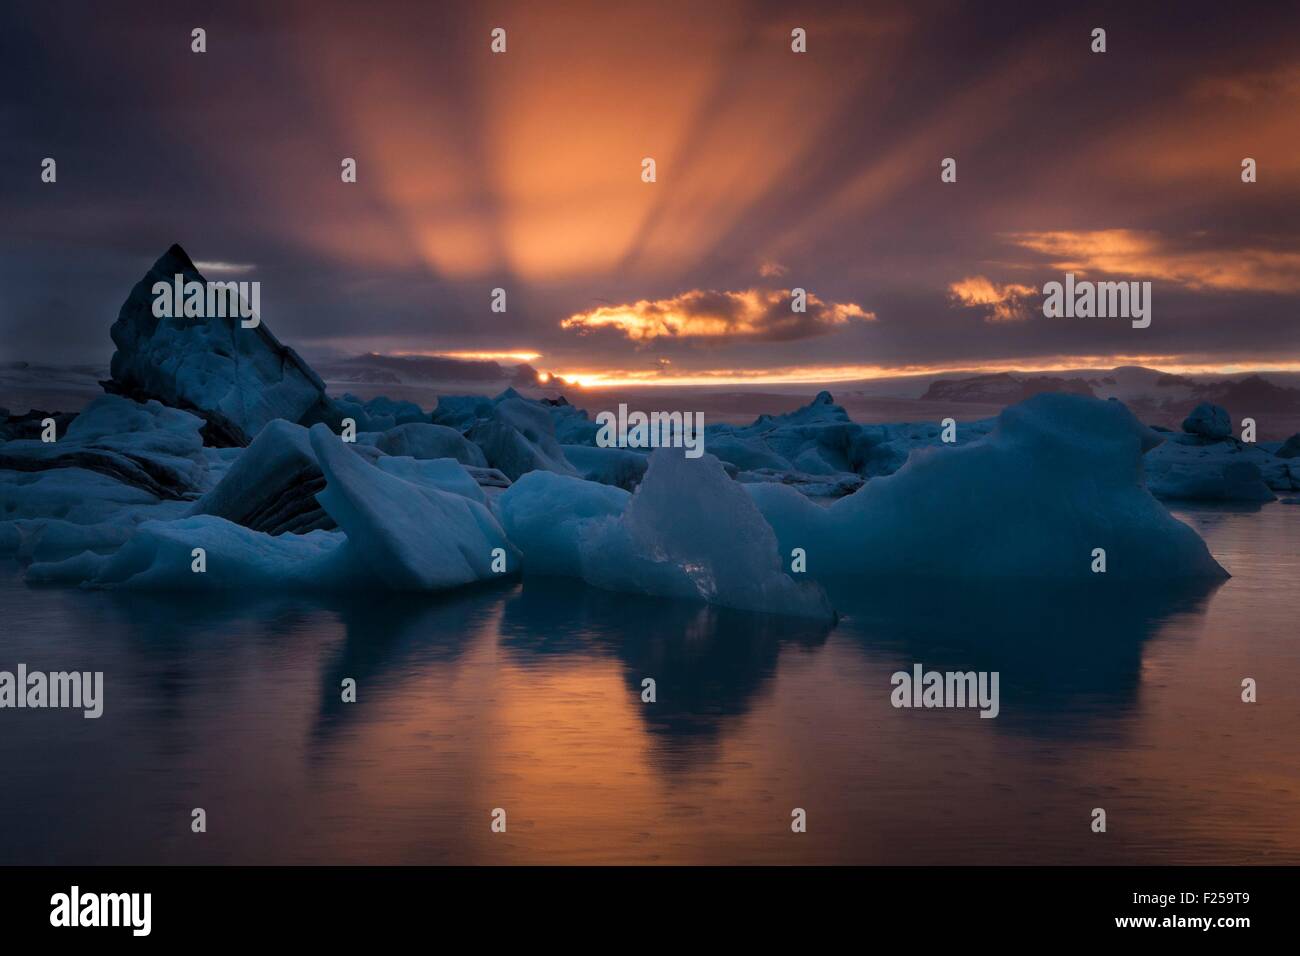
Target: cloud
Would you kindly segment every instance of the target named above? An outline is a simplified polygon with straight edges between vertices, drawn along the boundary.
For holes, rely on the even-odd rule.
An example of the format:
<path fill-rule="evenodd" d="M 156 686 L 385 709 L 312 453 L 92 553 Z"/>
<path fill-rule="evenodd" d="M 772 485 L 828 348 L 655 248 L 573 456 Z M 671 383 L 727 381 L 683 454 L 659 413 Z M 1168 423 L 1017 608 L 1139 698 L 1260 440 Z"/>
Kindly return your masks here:
<path fill-rule="evenodd" d="M 1193 87 L 1193 96 L 1206 101 L 1224 100 L 1237 105 L 1267 101 L 1271 103 L 1293 101 L 1300 96 L 1300 62 L 1286 62 L 1261 69 L 1223 75 L 1216 75 L 1200 78 Z"/>
<path fill-rule="evenodd" d="M 1038 292 L 1033 287 L 1011 283 L 1003 285 L 996 284 L 984 276 L 971 276 L 950 284 L 949 289 L 950 296 L 963 306 L 982 309 L 985 313 L 984 318 L 985 322 L 1007 322 L 1027 320 L 1031 315 L 1026 298 Z"/>
<path fill-rule="evenodd" d="M 747 339 L 763 341 L 791 341 L 825 334 L 855 319 L 874 322 L 876 315 L 852 303 L 826 302 L 809 292 L 807 296 L 805 313 L 793 312 L 790 291 L 755 289 L 736 291 L 717 291 L 696 289 L 669 298 L 602 307 L 571 315 L 561 321 L 561 327 L 585 332 L 602 328 L 614 328 L 633 341 L 643 342 L 661 338 L 710 340 L 719 339 Z"/>
<path fill-rule="evenodd" d="M 783 276 L 788 273 L 788 269 L 783 265 L 777 262 L 768 260 L 762 263 L 759 270 L 760 277 L 771 278 Z"/>
<path fill-rule="evenodd" d="M 252 264 L 244 264 L 219 261 L 197 261 L 194 266 L 203 274 L 243 274 L 251 271 L 256 267 Z"/>
<path fill-rule="evenodd" d="M 1013 233 L 1009 238 L 1020 246 L 1050 257 L 1054 269 L 1083 273 L 1092 271 L 1125 276 L 1137 280 L 1161 280 L 1178 284 L 1195 291 L 1206 290 L 1260 292 L 1291 294 L 1300 292 L 1300 251 L 1259 248 L 1206 248 L 1206 236 L 1193 237 L 1198 244 L 1185 248 L 1156 233 L 1115 229 L 1095 231 L 1066 231 Z"/>

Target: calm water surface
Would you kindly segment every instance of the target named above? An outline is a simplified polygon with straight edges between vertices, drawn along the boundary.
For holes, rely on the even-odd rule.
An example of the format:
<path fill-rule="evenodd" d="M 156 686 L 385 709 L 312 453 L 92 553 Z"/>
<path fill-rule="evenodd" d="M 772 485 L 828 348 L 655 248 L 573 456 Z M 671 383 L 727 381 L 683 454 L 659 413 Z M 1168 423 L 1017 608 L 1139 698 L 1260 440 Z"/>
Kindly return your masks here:
<path fill-rule="evenodd" d="M 60 711 L 0 710 L 0 863 L 799 863 L 1300 863 L 1300 507 L 1274 504 L 1259 510 L 1179 510 L 1235 577 L 1218 587 L 1187 593 L 1097 585 L 1081 591 L 848 581 L 828 585 L 843 620 L 834 628 L 599 592 L 571 582 L 534 580 L 432 600 L 376 597 L 356 603 L 233 595 L 225 601 L 27 588 L 15 563 L 0 563 L 0 668 L 104 670 L 106 711 L 99 721 Z M 941 670 L 1000 670 L 1001 717 L 980 720 L 975 710 L 894 710 L 889 675 L 916 662 Z M 1259 681 L 1259 703 L 1240 703 L 1241 678 Z M 208 833 L 190 833 L 191 808 L 207 810 Z M 791 808 L 807 810 L 808 833 L 790 833 Z M 358 703 L 340 703 L 341 680 L 358 680 Z M 1108 833 L 1090 832 L 1091 809 L 1107 809 Z M 508 832 L 490 833 L 490 812 L 506 808 Z M 657 703 L 641 703 L 641 679 L 657 680 Z"/>

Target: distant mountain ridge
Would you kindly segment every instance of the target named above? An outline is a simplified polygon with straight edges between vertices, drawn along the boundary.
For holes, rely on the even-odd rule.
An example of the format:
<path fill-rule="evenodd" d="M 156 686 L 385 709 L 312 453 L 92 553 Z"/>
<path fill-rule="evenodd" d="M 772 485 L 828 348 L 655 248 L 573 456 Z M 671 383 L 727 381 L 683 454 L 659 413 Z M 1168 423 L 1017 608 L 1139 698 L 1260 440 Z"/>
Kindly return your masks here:
<path fill-rule="evenodd" d="M 1147 393 L 1152 401 L 1163 401 L 1162 391 L 1181 391 L 1176 400 L 1181 404 L 1190 400 L 1209 401 L 1217 404 L 1261 406 L 1276 410 L 1300 411 L 1300 389 L 1277 384 L 1257 372 L 1238 378 L 1227 377 L 1209 381 L 1198 381 L 1185 375 L 1167 373 L 1139 366 L 1123 366 L 1101 376 L 1079 377 L 1047 376 L 1016 372 L 1005 372 L 935 380 L 921 397 L 925 400 L 972 402 L 1017 402 L 1041 392 L 1058 391 L 1104 398 L 1112 396 L 1132 400 L 1136 397 L 1133 393 Z"/>
<path fill-rule="evenodd" d="M 922 396 L 922 400 L 980 403 L 1015 403 L 1045 392 L 1060 392 L 1097 397 L 1087 381 L 1077 378 L 1063 378 L 1048 376 L 1023 377 L 1014 373 L 1004 372 L 980 375 L 961 379 L 943 379 L 934 381 Z"/>

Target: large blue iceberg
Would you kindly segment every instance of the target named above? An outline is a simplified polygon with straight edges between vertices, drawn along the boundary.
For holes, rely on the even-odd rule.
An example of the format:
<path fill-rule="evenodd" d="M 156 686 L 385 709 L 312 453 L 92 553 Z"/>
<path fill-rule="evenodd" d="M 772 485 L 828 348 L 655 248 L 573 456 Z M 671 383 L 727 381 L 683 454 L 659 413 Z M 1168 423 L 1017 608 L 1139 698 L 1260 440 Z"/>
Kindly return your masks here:
<path fill-rule="evenodd" d="M 1095 549 L 1104 551 L 1106 575 L 1124 580 L 1227 577 L 1196 532 L 1170 515 L 1143 485 L 1143 455 L 1161 441 L 1120 403 L 1067 394 L 1041 394 L 1004 410 L 987 437 L 946 448 L 919 449 L 896 474 L 871 480 L 858 492 L 822 508 L 788 488 L 773 484 L 746 486 L 786 550 L 804 548 L 811 574 L 920 575 L 959 578 L 1085 578 L 1094 573 Z"/>

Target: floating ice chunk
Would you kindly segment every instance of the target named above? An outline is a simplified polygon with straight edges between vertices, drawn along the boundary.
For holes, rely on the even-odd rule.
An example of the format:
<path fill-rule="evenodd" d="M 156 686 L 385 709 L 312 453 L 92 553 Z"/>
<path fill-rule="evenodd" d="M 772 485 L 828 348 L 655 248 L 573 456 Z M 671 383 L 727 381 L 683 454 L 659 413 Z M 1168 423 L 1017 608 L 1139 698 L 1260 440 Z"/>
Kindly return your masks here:
<path fill-rule="evenodd" d="M 1221 439 L 1230 437 L 1232 432 L 1231 420 L 1227 410 L 1220 406 L 1210 403 L 1201 403 L 1195 407 L 1188 417 L 1182 423 L 1183 432 L 1212 439 Z"/>
<path fill-rule="evenodd" d="M 332 399 L 332 406 L 339 419 L 347 417 L 355 421 L 359 429 L 378 432 L 390 431 L 405 424 L 418 423 L 427 423 L 429 416 L 415 403 L 403 400 L 394 400 L 384 396 L 378 396 L 364 402 L 355 395 L 346 394 L 340 399 Z"/>
<path fill-rule="evenodd" d="M 76 524 L 92 524 L 104 521 L 128 507 L 156 504 L 160 499 L 142 489 L 116 480 L 101 473 L 81 468 L 70 467 L 38 472 L 0 471 L 0 519 L 41 518 L 61 519 Z"/>
<path fill-rule="evenodd" d="M 786 482 L 816 498 L 862 484 L 851 477 L 890 475 L 903 465 L 915 448 L 942 445 L 942 428 L 937 423 L 861 424 L 852 422 L 844 408 L 835 404 L 830 393 L 823 391 L 808 405 L 784 415 L 761 415 L 750 425 L 742 427 L 719 423 L 707 427 L 705 449 L 738 468 L 743 475 L 788 475 Z M 958 443 L 965 443 L 990 431 L 992 420 L 961 423 L 957 429 Z"/>
<path fill-rule="evenodd" d="M 1260 503 L 1272 501 L 1276 497 L 1264 480 L 1260 468 L 1249 460 L 1226 461 L 1217 456 L 1208 461 L 1162 459 L 1152 463 L 1150 476 L 1147 482 L 1149 490 L 1159 498 L 1173 500 L 1229 501 L 1233 502 Z"/>
<path fill-rule="evenodd" d="M 425 483 L 411 483 L 372 465 L 321 424 L 310 430 L 311 447 L 328 482 L 319 497 L 344 533 L 316 530 L 306 534 L 269 535 L 212 515 L 198 515 L 171 521 L 145 521 L 116 553 L 104 556 L 87 553 L 59 562 L 32 564 L 27 578 L 34 583 L 82 583 L 90 586 L 165 589 L 236 589 L 333 590 L 356 589 L 440 590 L 495 576 L 493 549 L 501 548 L 507 571 L 517 570 L 518 554 L 509 544 L 494 517 L 483 504 Z M 196 547 L 204 550 L 205 571 L 195 572 L 192 567 Z M 461 466 L 390 458 L 436 469 Z"/>
<path fill-rule="evenodd" d="M 495 548 L 504 550 L 507 570 L 516 570 L 518 555 L 485 505 L 425 484 L 413 484 L 362 460 L 324 425 L 315 425 L 310 432 L 311 443 L 328 484 L 317 497 L 348 537 L 348 546 L 390 588 L 408 590 L 439 590 L 491 578 Z"/>
<path fill-rule="evenodd" d="M 751 470 L 768 469 L 776 471 L 794 470 L 792 462 L 771 450 L 764 439 L 757 437 L 723 433 L 710 434 L 706 431 L 705 447 L 707 451 L 723 461 L 731 463 L 741 470 Z"/>
<path fill-rule="evenodd" d="M 433 423 L 463 431 L 472 425 L 477 420 L 489 418 L 496 404 L 508 397 L 514 397 L 518 394 L 509 389 L 496 399 L 481 395 L 440 395 L 436 406 L 430 415 Z"/>
<path fill-rule="evenodd" d="M 490 418 L 475 423 L 466 436 L 482 449 L 490 466 L 498 469 L 513 481 L 529 471 L 542 470 L 571 475 L 576 474 L 556 439 L 550 414 L 538 405 L 519 398 L 508 398 L 492 408 Z"/>
<path fill-rule="evenodd" d="M 70 467 L 34 472 L 0 471 L 0 553 L 26 560 L 52 560 L 87 550 L 100 551 L 112 550 L 127 540 L 141 521 L 181 516 L 191 507 L 187 501 L 162 500 L 140 488 L 84 468 Z"/>
<path fill-rule="evenodd" d="M 555 400 L 543 400 L 541 403 L 552 417 L 557 440 L 563 444 L 594 446 L 600 426 L 589 418 L 587 411 L 573 406 L 561 395 Z"/>
<path fill-rule="evenodd" d="M 148 492 L 155 497 L 176 498 L 195 495 L 206 480 L 207 464 L 199 431 L 202 421 L 189 413 L 151 401 L 142 404 L 118 396 L 104 395 L 91 402 L 68 426 L 67 433 L 51 444 L 36 440 L 16 440 L 0 444 L 0 468 L 29 472 L 73 467 L 95 471 Z"/>
<path fill-rule="evenodd" d="M 727 607 L 831 621 L 834 616 L 823 590 L 813 582 L 798 582 L 784 570 L 775 535 L 740 485 L 729 479 L 719 460 L 710 454 L 688 460 L 680 449 L 660 449 L 652 454 L 646 475 L 621 516 L 594 520 L 582 527 L 578 538 L 582 575 L 589 584 L 611 590 L 699 600 Z"/>
<path fill-rule="evenodd" d="M 622 448 L 565 444 L 561 446 L 565 457 L 584 479 L 622 488 L 629 491 L 634 490 L 648 467 L 648 455 Z"/>
<path fill-rule="evenodd" d="M 526 474 L 498 499 L 498 506 L 507 535 L 522 549 L 525 573 L 577 576 L 606 589 L 699 600 L 731 607 L 826 620 L 834 618 L 823 592 L 815 584 L 797 582 L 782 570 L 775 537 L 756 509 L 715 458 L 686 459 L 679 449 L 660 449 L 651 457 L 649 470 L 634 496 L 616 487 L 540 471 Z"/>
<path fill-rule="evenodd" d="M 219 516 L 254 530 L 272 534 L 299 533 L 336 527 L 334 522 L 318 503 L 314 495 L 324 487 L 325 481 L 311 445 L 307 429 L 282 419 L 267 424 L 227 470 L 220 482 L 196 503 L 193 513 Z"/>
<path fill-rule="evenodd" d="M 1287 492 L 1300 489 L 1300 463 L 1279 457 L 1256 445 L 1243 443 L 1231 438 L 1211 440 L 1195 435 L 1170 433 L 1165 442 L 1147 454 L 1145 460 L 1148 487 L 1156 497 L 1171 499 L 1254 502 L 1273 501 L 1273 491 Z"/>
<path fill-rule="evenodd" d="M 421 459 L 453 458 L 463 464 L 478 467 L 487 467 L 487 461 L 481 449 L 469 441 L 456 429 L 441 425 L 420 422 L 400 425 L 383 433 L 376 442 L 376 447 L 388 455 Z"/>
<path fill-rule="evenodd" d="M 777 471 L 769 469 L 740 472 L 734 476 L 737 481 L 748 484 L 761 483 L 778 483 L 786 485 L 812 499 L 829 499 L 840 498 L 853 493 L 863 486 L 865 480 L 861 476 L 850 473 L 837 473 L 830 475 L 811 474 L 795 471 Z"/>
<path fill-rule="evenodd" d="M 861 490 L 822 509 L 783 485 L 745 485 L 781 541 L 782 554 L 798 547 L 806 549 L 810 574 L 891 574 L 970 578 L 1077 578 L 1090 576 L 1094 548 L 1106 549 L 1108 576 L 1121 579 L 1226 577 L 1194 530 L 1173 518 L 1142 484 L 1142 455 L 1160 440 L 1120 403 L 1062 394 L 1042 394 L 1004 410 L 988 437 L 949 448 L 917 451 L 896 475 L 871 479 Z"/>
<path fill-rule="evenodd" d="M 206 515 L 171 521 L 146 521 L 122 547 L 111 555 L 97 555 L 87 552 L 60 562 L 32 564 L 26 578 L 33 584 L 79 584 L 90 587 L 171 590 L 341 589 L 373 583 L 345 549 L 345 538 L 336 532 L 316 531 L 306 535 L 273 536 L 248 529 L 220 518 Z M 193 570 L 195 548 L 203 549 L 205 570 L 200 573 Z"/>
<path fill-rule="evenodd" d="M 466 468 L 453 458 L 423 459 L 384 456 L 374 463 L 379 469 L 414 484 L 428 486 L 481 503 L 486 503 L 486 497 L 479 484 Z"/>
<path fill-rule="evenodd" d="M 498 498 L 497 505 L 503 526 L 509 538 L 522 552 L 525 573 L 532 574 L 582 577 L 579 545 L 582 529 L 595 520 L 620 515 L 631 498 L 630 494 L 618 487 L 544 471 L 534 471 L 523 476 Z"/>
<path fill-rule="evenodd" d="M 53 561 L 86 551 L 109 552 L 115 550 L 131 538 L 139 524 L 152 520 L 169 520 L 180 517 L 188 510 L 188 503 L 167 501 L 145 506 L 130 506 L 99 522 L 83 524 L 56 518 L 26 519 L 0 523 L 0 554 L 11 555 L 22 560 Z"/>

